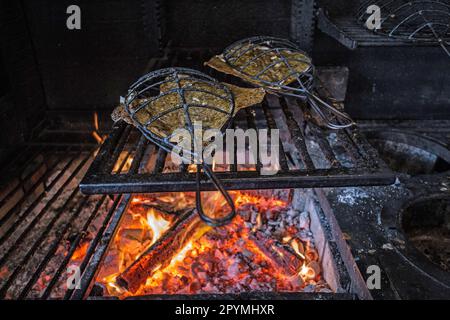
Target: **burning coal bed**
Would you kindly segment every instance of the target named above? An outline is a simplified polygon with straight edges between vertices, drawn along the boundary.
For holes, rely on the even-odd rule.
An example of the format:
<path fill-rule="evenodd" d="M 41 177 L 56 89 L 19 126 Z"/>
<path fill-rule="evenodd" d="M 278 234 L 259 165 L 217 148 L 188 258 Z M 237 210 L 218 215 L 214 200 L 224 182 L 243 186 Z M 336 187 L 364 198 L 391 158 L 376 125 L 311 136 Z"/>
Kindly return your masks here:
<path fill-rule="evenodd" d="M 273 190 L 269 191 L 231 191 L 239 215 L 229 224 L 219 228 L 212 228 L 203 223 L 195 212 L 195 193 L 168 193 L 136 196 L 132 199 L 96 279 L 96 288 L 103 292 L 103 296 L 116 296 L 120 298 L 145 295 L 202 294 L 240 293 L 245 292 L 333 292 L 322 276 L 320 259 L 310 227 L 311 221 L 308 209 L 307 198 L 313 197 L 312 191 L 292 190 Z M 207 192 L 204 202 L 205 209 L 218 212 L 226 207 L 220 195 L 214 192 Z"/>

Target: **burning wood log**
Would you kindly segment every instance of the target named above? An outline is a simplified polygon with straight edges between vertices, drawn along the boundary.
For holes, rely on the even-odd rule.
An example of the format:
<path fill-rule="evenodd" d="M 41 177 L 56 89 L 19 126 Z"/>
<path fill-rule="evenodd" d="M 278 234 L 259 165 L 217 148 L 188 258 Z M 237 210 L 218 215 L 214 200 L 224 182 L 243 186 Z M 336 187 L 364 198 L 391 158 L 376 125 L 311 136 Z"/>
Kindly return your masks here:
<path fill-rule="evenodd" d="M 120 286 L 134 293 L 146 282 L 147 278 L 152 276 L 155 271 L 168 266 L 175 255 L 192 240 L 200 238 L 205 233 L 211 229 L 202 222 L 194 210 L 180 217 L 170 229 L 159 239 L 152 245 L 135 261 L 123 272 L 117 278 L 116 283 Z"/>
<path fill-rule="evenodd" d="M 285 246 L 277 242 L 273 239 L 268 238 L 260 232 L 256 232 L 254 235 L 250 235 L 249 238 L 264 254 L 280 268 L 284 271 L 286 275 L 293 276 L 298 274 L 303 262 L 300 257 Z"/>

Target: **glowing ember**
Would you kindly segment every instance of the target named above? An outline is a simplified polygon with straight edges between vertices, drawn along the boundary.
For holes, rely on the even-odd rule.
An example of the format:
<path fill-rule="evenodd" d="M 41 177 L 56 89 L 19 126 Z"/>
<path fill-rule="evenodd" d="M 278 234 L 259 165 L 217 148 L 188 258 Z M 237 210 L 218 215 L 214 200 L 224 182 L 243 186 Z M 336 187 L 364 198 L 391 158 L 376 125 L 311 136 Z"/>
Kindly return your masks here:
<path fill-rule="evenodd" d="M 275 223 L 277 216 L 284 215 L 291 209 L 288 203 L 280 199 L 264 197 L 256 193 L 232 191 L 232 196 L 239 214 L 229 225 L 219 228 L 212 228 L 203 224 L 195 230 L 194 234 L 169 259 L 169 264 L 156 265 L 147 279 L 136 292 L 127 291 L 116 283 L 117 277 L 159 239 L 176 222 L 177 216 L 170 213 L 194 209 L 196 196 L 192 193 L 170 193 L 133 198 L 128 211 L 125 216 L 98 276 L 96 281 L 107 289 L 107 294 L 123 298 L 132 295 L 165 294 L 228 293 L 234 293 L 256 291 L 302 291 L 307 286 L 326 291 L 328 287 L 321 277 L 319 258 L 311 239 L 305 239 L 298 235 L 310 232 L 294 225 L 287 225 L 270 236 L 262 231 L 267 226 Z M 219 211 L 226 205 L 220 194 L 210 192 L 204 206 L 209 210 Z"/>
<path fill-rule="evenodd" d="M 87 252 L 89 246 L 89 242 L 83 242 L 74 252 L 71 258 L 73 260 L 82 260 L 85 256 Z"/>

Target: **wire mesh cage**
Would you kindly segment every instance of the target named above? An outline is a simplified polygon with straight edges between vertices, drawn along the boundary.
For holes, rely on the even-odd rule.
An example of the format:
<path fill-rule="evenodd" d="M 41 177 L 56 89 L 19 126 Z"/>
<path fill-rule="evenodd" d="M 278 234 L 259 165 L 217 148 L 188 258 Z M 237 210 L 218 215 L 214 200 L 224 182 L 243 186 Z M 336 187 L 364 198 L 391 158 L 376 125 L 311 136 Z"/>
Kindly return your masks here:
<path fill-rule="evenodd" d="M 201 122 L 204 130 L 213 128 L 224 129 L 231 120 L 235 109 L 233 95 L 229 88 L 213 78 L 195 70 L 184 68 L 168 68 L 154 71 L 142 77 L 131 86 L 125 100 L 125 108 L 136 126 L 144 135 L 162 148 L 170 152 L 177 145 L 171 141 L 177 129 L 185 129 L 194 135 L 194 124 Z M 201 156 L 194 152 L 194 149 L 185 149 L 185 158 L 193 156 Z"/>
<path fill-rule="evenodd" d="M 325 125 L 327 127 L 333 129 L 339 129 L 351 126 L 353 122 L 346 114 L 340 111 L 320 97 L 315 91 L 315 69 L 310 57 L 293 43 L 285 39 L 270 37 L 252 37 L 235 42 L 224 50 L 223 55 L 224 60 L 240 77 L 254 85 L 262 86 L 268 91 L 306 100 Z"/>
<path fill-rule="evenodd" d="M 360 22 L 370 29 L 379 34 L 398 39 L 424 43 L 436 43 L 442 46 L 442 47 L 450 57 L 448 47 L 450 44 L 450 0 L 422 0 L 418 1 L 398 0 L 361 0 L 357 15 Z M 375 21 L 370 27 L 367 24 L 369 20 L 374 21 L 371 17 L 376 17 L 373 15 L 379 15 L 378 25 Z"/>
<path fill-rule="evenodd" d="M 211 77 L 195 70 L 184 68 L 168 68 L 154 71 L 143 76 L 130 87 L 124 103 L 125 109 L 134 125 L 141 131 L 144 136 L 167 152 L 176 151 L 179 156 L 188 163 L 194 161 L 197 165 L 196 175 L 197 179 L 197 210 L 203 220 L 212 226 L 219 226 L 227 223 L 236 215 L 232 199 L 203 158 L 203 152 L 205 145 L 201 143 L 200 150 L 196 144 L 196 130 L 216 129 L 222 131 L 227 128 L 231 121 L 235 110 L 235 104 L 233 94 L 229 88 Z M 201 205 L 200 178 L 200 172 L 204 172 L 213 183 L 218 191 L 221 192 L 231 209 L 229 214 L 223 217 L 212 217 L 205 214 Z M 176 135 L 181 132 L 176 129 L 187 130 L 190 136 L 190 146 L 179 147 Z"/>

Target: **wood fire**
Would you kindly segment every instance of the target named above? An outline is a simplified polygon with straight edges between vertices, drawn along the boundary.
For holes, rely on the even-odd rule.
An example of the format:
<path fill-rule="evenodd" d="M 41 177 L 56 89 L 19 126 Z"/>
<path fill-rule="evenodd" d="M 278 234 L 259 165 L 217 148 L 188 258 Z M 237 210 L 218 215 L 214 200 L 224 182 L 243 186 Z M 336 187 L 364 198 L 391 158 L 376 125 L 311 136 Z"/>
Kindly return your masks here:
<path fill-rule="evenodd" d="M 209 227 L 200 220 L 195 212 L 195 195 L 191 193 L 167 193 L 134 197 L 111 246 L 97 278 L 97 283 L 106 289 L 106 294 L 124 298 L 129 296 L 159 294 L 239 293 L 244 292 L 289 292 L 310 291 L 331 292 L 328 286 L 322 278 L 319 259 L 309 227 L 309 218 L 306 212 L 297 212 L 290 206 L 286 191 L 279 196 L 270 196 L 264 191 L 233 191 L 232 196 L 239 214 L 230 224 L 219 228 Z M 210 191 L 204 207 L 219 211 L 225 204 L 216 193 Z"/>

